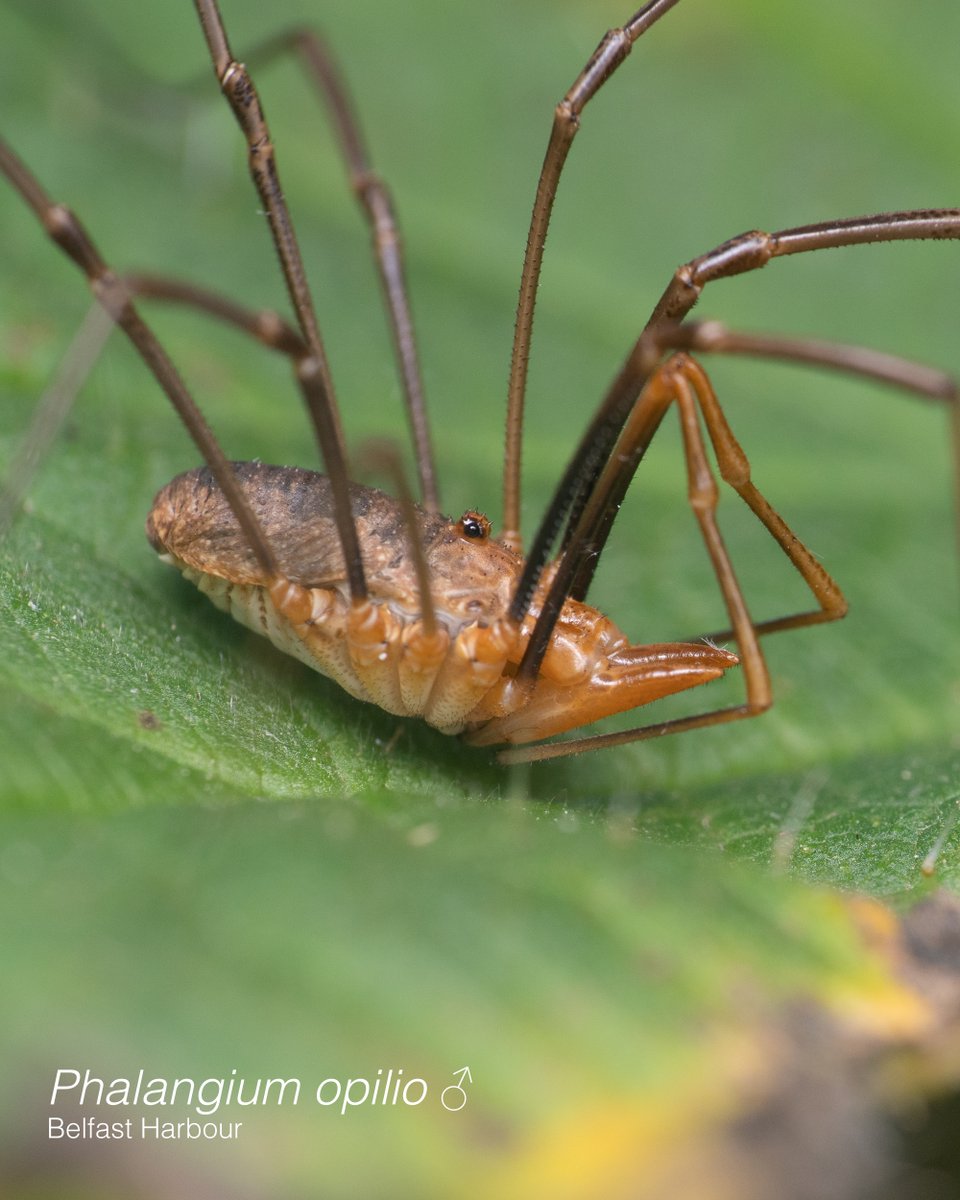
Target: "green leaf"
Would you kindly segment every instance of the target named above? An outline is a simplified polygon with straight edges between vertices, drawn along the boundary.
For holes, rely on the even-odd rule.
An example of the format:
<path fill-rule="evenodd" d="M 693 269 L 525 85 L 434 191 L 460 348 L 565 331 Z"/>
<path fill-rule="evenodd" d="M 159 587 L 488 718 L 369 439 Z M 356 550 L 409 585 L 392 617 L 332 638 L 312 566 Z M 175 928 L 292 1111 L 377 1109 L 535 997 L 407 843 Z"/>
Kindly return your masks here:
<path fill-rule="evenodd" d="M 251 1180 L 270 1193 L 340 1196 L 560 1196 L 625 1195 L 638 1172 L 670 1170 L 734 1108 L 781 1086 L 772 1062 L 786 1066 L 792 1035 L 781 1010 L 802 995 L 827 1028 L 846 1029 L 846 1038 L 901 1039 L 925 1025 L 925 1006 L 890 977 L 878 954 L 865 950 L 840 899 L 680 850 L 611 838 L 597 827 L 547 819 L 535 808 L 459 805 L 440 811 L 414 798 L 386 814 L 367 804 L 243 806 L 218 812 L 146 813 L 129 818 L 6 821 L 4 919 L 29 909 L 30 921 L 8 924 L 5 964 L 17 984 L 0 1002 L 4 1040 L 18 1052 L 1 1086 L 8 1103 L 25 1093 L 34 1102 L 6 1128 L 18 1145 L 45 1144 L 46 1115 L 199 1121 L 194 1104 L 105 1108 L 68 1091 L 49 1103 L 59 1069 L 111 1080 L 128 1078 L 247 1079 L 299 1079 L 299 1101 L 242 1108 L 227 1101 L 203 1120 L 244 1121 L 237 1141 L 205 1145 L 202 1160 L 181 1143 L 164 1148 L 180 1161 L 188 1191 L 200 1188 L 200 1161 L 230 1181 Z M 139 1165 L 138 1187 L 151 1188 L 157 1176 L 149 1138 L 126 1147 L 107 1142 L 74 1163 L 74 1179 L 94 1167 L 101 1187 L 123 1182 L 127 1149 Z M 427 1086 L 423 1104 L 360 1104 L 362 1085 L 353 1086 L 354 1107 L 316 1103 L 388 1069 Z M 445 1109 L 441 1095 L 465 1065 L 473 1074 L 462 1111 Z M 55 1178 L 55 1158 L 39 1177 Z"/>
<path fill-rule="evenodd" d="M 470 1060 L 480 1099 L 461 1128 L 391 1113 L 311 1144 L 317 1113 L 277 1114 L 224 1168 L 238 1177 L 272 1136 L 296 1149 L 261 1180 L 267 1195 L 322 1177 L 317 1156 L 330 1155 L 327 1194 L 453 1194 L 513 1194 L 565 1140 L 584 1152 L 570 1180 L 650 1162 L 603 1155 L 596 1125 L 625 1129 L 626 1143 L 684 1111 L 689 1133 L 720 1122 L 706 1079 L 727 1082 L 726 1036 L 743 1049 L 802 995 L 829 1012 L 840 992 L 893 1012 L 900 993 L 825 884 L 903 899 L 927 892 L 926 869 L 957 885 L 960 640 L 951 474 L 942 411 L 867 384 L 774 364 L 727 360 L 707 364 L 760 487 L 841 584 L 852 604 L 845 622 L 767 640 L 777 704 L 763 719 L 508 772 L 456 741 L 362 705 L 230 621 L 155 559 L 141 531 L 154 492 L 197 457 L 142 363 L 115 335 L 30 491 L 29 509 L 0 549 L 0 767 L 6 900 L 34 899 L 12 938 L 5 1021 L 36 1111 L 45 1111 L 46 1068 L 61 1057 L 125 1073 L 155 1045 L 156 1071 L 311 1073 L 314 1060 L 354 1075 L 404 1059 L 435 1083 Z M 534 335 L 525 462 L 527 537 L 587 418 L 676 266 L 741 231 L 952 202 L 960 140 L 950 3 L 847 0 L 801 13 L 781 2 L 681 0 L 585 112 L 554 213 Z M 401 219 L 446 508 L 499 514 L 503 403 L 523 240 L 553 108 L 605 29 L 629 15 L 611 1 L 380 6 L 223 1 L 240 54 L 278 28 L 319 18 L 346 66 L 378 169 L 391 184 Z M 180 275 L 260 306 L 287 307 L 236 129 L 216 92 L 190 6 L 55 3 L 4 2 L 3 131 L 54 197 L 73 206 L 112 265 Z M 318 106 L 291 64 L 257 71 L 353 445 L 370 435 L 406 436 L 368 242 Z M 957 371 L 955 245 L 897 243 L 793 258 L 707 289 L 700 308 L 732 325 L 861 343 Z M 639 643 L 721 628 L 725 616 L 688 508 L 678 437 L 664 428 L 626 502 L 591 598 Z M 9 460 L 88 303 L 83 280 L 9 189 L 0 187 L 0 463 Z M 316 459 L 286 364 L 212 324 L 156 305 L 148 311 L 232 457 L 313 465 Z M 721 502 L 721 523 L 757 618 L 798 610 L 808 599 L 780 555 L 732 494 Z M 622 719 L 620 728 L 742 698 L 735 672 L 724 683 Z M 399 1171 L 393 1192 L 363 1152 L 372 1137 Z M 27 1028 L 41 995 L 49 1047 Z M 368 1191 L 346 1190 L 361 1164 Z"/>

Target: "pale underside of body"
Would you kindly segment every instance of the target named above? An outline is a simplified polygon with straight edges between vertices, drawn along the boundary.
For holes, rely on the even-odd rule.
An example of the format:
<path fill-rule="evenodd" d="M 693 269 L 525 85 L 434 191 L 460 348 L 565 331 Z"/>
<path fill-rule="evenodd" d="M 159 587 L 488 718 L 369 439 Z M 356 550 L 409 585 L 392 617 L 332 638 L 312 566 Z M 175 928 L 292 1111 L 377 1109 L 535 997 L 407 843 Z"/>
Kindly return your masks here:
<path fill-rule="evenodd" d="M 467 536 L 463 523 L 417 509 L 418 532 L 429 571 L 435 619 L 432 629 L 425 623 L 406 519 L 399 502 L 377 489 L 351 484 L 351 499 L 369 585 L 369 598 L 352 604 L 327 477 L 304 469 L 235 463 L 236 473 L 281 566 L 281 580 L 266 579 L 219 487 L 206 467 L 177 477 L 158 494 L 146 525 L 151 544 L 219 607 L 357 696 L 400 716 L 419 717 L 447 734 L 463 733 L 472 744 L 523 743 L 560 733 L 717 678 L 739 661 L 735 655 L 703 642 L 636 646 L 596 608 L 567 599 L 534 685 L 521 687 L 514 678 L 550 580 L 548 571 L 521 626 L 507 618 L 511 595 L 524 564 L 522 557 L 496 538 Z"/>

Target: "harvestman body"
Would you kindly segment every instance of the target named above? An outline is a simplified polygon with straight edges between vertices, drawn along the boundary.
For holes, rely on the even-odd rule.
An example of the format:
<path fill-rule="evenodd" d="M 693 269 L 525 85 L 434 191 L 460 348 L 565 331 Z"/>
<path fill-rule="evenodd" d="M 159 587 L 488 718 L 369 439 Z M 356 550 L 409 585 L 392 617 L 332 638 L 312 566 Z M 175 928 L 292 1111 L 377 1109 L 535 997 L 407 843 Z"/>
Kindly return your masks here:
<path fill-rule="evenodd" d="M 734 333 L 717 324 L 685 322 L 706 283 L 762 267 L 774 257 L 861 242 L 960 237 L 960 209 L 923 210 L 828 222 L 778 233 L 745 233 L 678 269 L 590 423 L 524 557 L 519 530 L 522 415 L 535 300 L 546 233 L 562 168 L 586 104 L 629 54 L 632 44 L 679 0 L 651 0 L 625 25 L 608 33 L 557 108 L 534 205 L 521 282 L 509 386 L 503 534 L 495 539 L 484 516 L 469 511 L 457 522 L 441 516 L 398 236 L 389 194 L 373 171 L 335 65 L 316 36 L 302 31 L 276 41 L 263 52 L 297 51 L 330 111 L 358 198 L 370 222 L 412 429 L 423 506 L 414 505 L 398 472 L 398 498 L 350 482 L 334 391 L 295 236 L 280 187 L 272 143 L 250 75 L 232 54 L 215 0 L 195 0 L 217 79 L 247 139 L 251 171 L 270 225 L 296 319 L 296 328 L 273 313 L 256 312 L 189 284 L 153 276 L 116 277 L 72 212 L 50 200 L 27 168 L 0 141 L 0 166 L 55 240 L 86 274 L 96 298 L 145 359 L 184 422 L 208 466 L 175 478 L 158 496 L 147 523 L 152 545 L 223 609 L 363 699 L 481 745 L 534 742 L 714 679 L 739 662 L 745 677 L 746 703 L 614 734 L 500 752 L 501 760 L 537 759 L 745 718 L 768 708 L 772 694 L 759 636 L 841 617 L 847 608 L 839 588 L 753 485 L 747 460 L 693 351 L 755 354 L 812 362 L 878 378 L 950 404 L 955 445 L 960 444 L 955 387 L 943 374 L 873 351 L 813 341 Z M 707 641 L 637 646 L 585 599 L 601 551 L 636 467 L 672 404 L 680 415 L 691 503 L 728 612 L 731 627 L 715 637 L 736 639 L 737 656 Z M 171 362 L 133 304 L 136 295 L 180 303 L 234 324 L 290 358 L 324 458 L 327 475 L 298 469 L 228 462 Z M 745 500 L 800 573 L 818 603 L 814 610 L 760 623 L 752 621 L 716 522 L 717 482 L 707 457 L 704 425 L 722 478 Z"/>

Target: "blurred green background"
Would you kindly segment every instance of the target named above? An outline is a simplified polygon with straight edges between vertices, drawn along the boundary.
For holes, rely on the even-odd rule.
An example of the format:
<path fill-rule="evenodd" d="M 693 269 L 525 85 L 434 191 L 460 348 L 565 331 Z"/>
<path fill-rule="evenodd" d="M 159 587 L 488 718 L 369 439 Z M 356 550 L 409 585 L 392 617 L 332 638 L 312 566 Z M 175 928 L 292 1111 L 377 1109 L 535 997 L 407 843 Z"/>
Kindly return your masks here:
<path fill-rule="evenodd" d="M 920 861 L 938 843 L 940 878 L 955 881 L 960 646 L 950 473 L 942 414 L 876 387 L 768 364 L 719 362 L 709 367 L 761 487 L 847 590 L 852 614 L 840 625 L 772 639 L 767 646 L 779 703 L 763 720 L 508 773 L 479 753 L 410 723 L 388 754 L 396 721 L 355 702 L 229 622 L 154 560 L 141 530 L 154 491 L 197 457 L 131 350 L 114 339 L 31 491 L 31 510 L 0 552 L 0 793 L 7 808 L 4 897 L 19 914 L 6 928 L 15 979 L 4 1012 L 35 1112 L 43 1109 L 40 1061 L 95 1053 L 125 1069 L 156 1047 L 157 1073 L 244 1062 L 275 1074 L 322 1050 L 362 1074 L 354 1048 L 380 1036 L 378 1066 L 403 1053 L 448 1074 L 470 1059 L 486 1115 L 462 1143 L 433 1123 L 389 1119 L 317 1151 L 305 1123 L 270 1127 L 281 1160 L 256 1193 L 313 1179 L 321 1157 L 334 1155 L 326 1193 L 341 1194 L 365 1138 L 390 1139 L 394 1194 L 446 1194 L 465 1161 L 514 1162 L 518 1138 L 591 1096 L 634 1095 L 614 1065 L 627 1037 L 662 1085 L 684 1037 L 638 1007 L 637 939 L 668 957 L 732 937 L 745 955 L 772 894 L 767 869 L 895 896 L 921 889 Z M 955 5 L 841 0 L 829 5 L 682 0 L 584 114 L 551 229 L 534 341 L 525 472 L 528 534 L 586 418 L 676 265 L 742 230 L 956 201 L 960 136 Z M 293 22 L 319 22 L 343 59 L 375 158 L 398 202 L 448 512 L 477 507 L 499 520 L 503 400 L 523 239 L 552 109 L 606 28 L 629 14 L 610 1 L 370 4 L 238 1 L 224 6 L 237 53 Z M 1 2 L 3 130 L 53 196 L 73 206 L 114 265 L 180 274 L 260 305 L 283 305 L 283 293 L 235 129 L 215 91 L 190 5 Z M 366 238 L 317 107 L 293 66 L 274 65 L 257 76 L 310 272 L 351 442 L 405 429 Z M 733 325 L 856 341 L 957 371 L 955 245 L 902 244 L 812 255 L 712 287 L 701 308 Z M 687 506 L 676 436 L 668 429 L 629 498 L 592 596 L 636 641 L 668 640 L 723 623 Z M 0 450 L 7 458 L 88 303 L 82 281 L 9 190 L 0 189 Z M 232 456 L 313 465 L 313 452 L 284 363 L 192 316 L 156 310 L 156 323 Z M 804 604 L 803 589 L 731 498 L 720 514 L 757 617 Z M 749 860 L 750 919 L 726 911 L 733 857 Z M 778 953 L 758 954 L 771 997 L 793 986 Z M 468 994 L 486 1014 L 469 1046 L 457 1041 Z M 786 911 L 812 903 L 803 882 L 778 881 Z M 651 988 L 646 1002 L 670 1011 L 679 991 Z M 727 919 L 721 935 L 695 919 L 716 906 Z M 717 704 L 739 697 L 737 678 L 710 690 Z M 680 911 L 683 936 L 663 929 L 665 911 Z M 783 917 L 802 947 L 812 926 Z M 45 1036 L 29 1032 L 42 995 Z M 583 977 L 613 982 L 578 992 Z"/>

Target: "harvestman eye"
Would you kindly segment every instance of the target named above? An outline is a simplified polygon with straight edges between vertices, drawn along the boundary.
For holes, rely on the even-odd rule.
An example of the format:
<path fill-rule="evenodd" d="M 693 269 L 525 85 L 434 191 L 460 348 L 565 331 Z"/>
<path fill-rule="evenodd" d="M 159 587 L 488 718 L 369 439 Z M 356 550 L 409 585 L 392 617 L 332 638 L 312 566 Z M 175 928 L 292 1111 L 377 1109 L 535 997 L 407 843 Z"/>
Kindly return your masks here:
<path fill-rule="evenodd" d="M 485 515 L 471 510 L 464 513 L 457 525 L 458 530 L 463 537 L 473 540 L 483 540 L 491 535 L 491 523 Z"/>
<path fill-rule="evenodd" d="M 876 351 L 821 341 L 744 333 L 687 319 L 708 283 L 758 269 L 783 256 L 863 243 L 960 238 L 960 210 L 939 208 L 824 221 L 779 231 L 744 233 L 680 265 L 616 370 L 524 553 L 520 525 L 523 414 L 536 299 L 547 229 L 566 158 L 591 98 L 614 76 L 637 42 L 680 0 L 651 0 L 620 27 L 607 33 L 556 107 L 535 196 L 523 263 L 509 376 L 502 532 L 496 538 L 485 515 L 469 510 L 457 522 L 443 517 L 393 199 L 370 159 L 337 64 L 318 34 L 301 31 L 274 39 L 254 59 L 286 54 L 299 59 L 330 116 L 352 186 L 372 235 L 414 447 L 420 503 L 415 503 L 392 454 L 385 455 L 397 496 L 352 481 L 337 397 L 267 124 L 250 72 L 233 54 L 216 0 L 194 0 L 216 80 L 246 140 L 251 175 L 272 234 L 294 319 L 247 307 L 213 291 L 158 275 L 117 276 L 73 212 L 52 200 L 10 147 L 0 141 L 0 168 L 55 242 L 84 273 L 98 302 L 131 341 L 184 423 L 206 465 L 177 477 L 158 494 L 146 526 L 155 549 L 222 608 L 362 699 L 480 745 L 508 745 L 500 761 L 537 760 L 740 720 L 763 712 L 773 701 L 761 637 L 840 618 L 847 606 L 839 587 L 761 493 L 697 354 L 747 354 L 823 366 L 879 380 L 944 404 L 950 414 L 953 445 L 960 463 L 960 422 L 955 385 L 940 372 Z M 617 513 L 639 463 L 671 407 L 679 416 L 692 509 L 728 615 L 729 628 L 692 642 L 636 644 L 585 599 Z M 139 311 L 140 300 L 183 304 L 207 318 L 228 322 L 289 360 L 327 472 L 229 461 L 172 362 Z M 717 523 L 718 475 L 748 506 L 787 556 L 814 598 L 811 610 L 758 621 L 751 614 Z M 611 734 L 528 746 L 718 678 L 739 665 L 745 691 L 744 702 Z M 11 511 L 27 482 L 24 459 L 6 485 Z"/>

